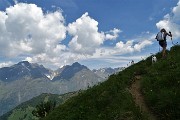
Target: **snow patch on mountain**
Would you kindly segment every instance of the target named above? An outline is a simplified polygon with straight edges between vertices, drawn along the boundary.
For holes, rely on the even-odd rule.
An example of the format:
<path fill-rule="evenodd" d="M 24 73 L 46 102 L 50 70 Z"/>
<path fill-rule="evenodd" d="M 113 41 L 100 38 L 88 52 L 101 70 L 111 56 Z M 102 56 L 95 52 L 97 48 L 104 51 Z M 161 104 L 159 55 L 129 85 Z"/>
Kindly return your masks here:
<path fill-rule="evenodd" d="M 20 64 L 27 69 L 29 71 L 31 70 L 23 63 Z"/>

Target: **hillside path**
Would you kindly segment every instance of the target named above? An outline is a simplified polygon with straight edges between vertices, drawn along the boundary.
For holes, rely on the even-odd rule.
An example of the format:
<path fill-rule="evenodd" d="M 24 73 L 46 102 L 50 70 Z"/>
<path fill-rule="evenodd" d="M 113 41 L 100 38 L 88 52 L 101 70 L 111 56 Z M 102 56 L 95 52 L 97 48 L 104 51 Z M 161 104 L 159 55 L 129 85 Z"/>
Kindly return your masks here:
<path fill-rule="evenodd" d="M 135 80 L 131 86 L 130 91 L 130 92 L 132 95 L 137 106 L 138 105 L 140 108 L 140 110 L 148 115 L 149 120 L 156 120 L 156 118 L 149 109 L 146 104 L 144 100 L 144 98 L 140 90 L 141 86 L 140 88 L 140 84 L 141 76 L 135 76 L 134 80 Z"/>

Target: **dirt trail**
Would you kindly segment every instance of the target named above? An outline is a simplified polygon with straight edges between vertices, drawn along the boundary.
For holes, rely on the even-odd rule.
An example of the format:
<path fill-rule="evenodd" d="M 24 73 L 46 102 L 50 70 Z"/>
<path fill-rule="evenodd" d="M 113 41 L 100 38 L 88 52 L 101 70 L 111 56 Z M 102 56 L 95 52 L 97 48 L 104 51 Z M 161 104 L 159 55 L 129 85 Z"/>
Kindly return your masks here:
<path fill-rule="evenodd" d="M 149 109 L 145 103 L 144 98 L 140 90 L 140 82 L 141 76 L 135 76 L 134 80 L 135 80 L 133 84 L 131 85 L 130 92 L 132 95 L 137 106 L 138 105 L 140 107 L 141 111 L 147 114 L 149 119 L 150 120 L 156 120 L 156 118 Z"/>

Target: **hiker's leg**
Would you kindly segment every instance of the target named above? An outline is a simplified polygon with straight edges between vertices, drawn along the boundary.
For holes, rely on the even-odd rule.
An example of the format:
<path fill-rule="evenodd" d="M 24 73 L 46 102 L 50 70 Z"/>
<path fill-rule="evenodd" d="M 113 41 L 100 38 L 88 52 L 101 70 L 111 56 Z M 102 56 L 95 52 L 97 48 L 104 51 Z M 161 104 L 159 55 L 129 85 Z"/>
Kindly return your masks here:
<path fill-rule="evenodd" d="M 166 46 L 163 46 L 162 58 L 163 57 L 167 56 L 166 55 Z"/>
<path fill-rule="evenodd" d="M 164 42 L 163 41 L 159 41 L 159 45 L 163 48 L 162 51 L 162 57 L 164 56 L 164 52 L 165 50 L 164 49 L 165 45 L 164 47 Z"/>
<path fill-rule="evenodd" d="M 168 42 L 164 41 L 162 43 L 163 52 L 162 50 L 162 56 L 163 58 L 166 57 L 166 51 L 167 43 Z"/>

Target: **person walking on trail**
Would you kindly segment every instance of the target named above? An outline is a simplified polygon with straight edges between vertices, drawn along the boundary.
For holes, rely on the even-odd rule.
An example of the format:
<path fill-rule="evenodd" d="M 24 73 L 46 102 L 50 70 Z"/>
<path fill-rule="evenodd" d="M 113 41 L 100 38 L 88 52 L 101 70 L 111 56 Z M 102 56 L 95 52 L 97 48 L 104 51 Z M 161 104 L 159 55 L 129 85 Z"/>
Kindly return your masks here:
<path fill-rule="evenodd" d="M 166 50 L 167 44 L 166 37 L 169 36 L 170 36 L 172 40 L 172 35 L 170 31 L 169 32 L 168 34 L 164 28 L 162 29 L 161 29 L 159 33 L 158 33 L 156 37 L 157 41 L 159 41 L 159 45 L 163 48 L 162 53 L 162 58 L 165 58 L 166 56 Z"/>

